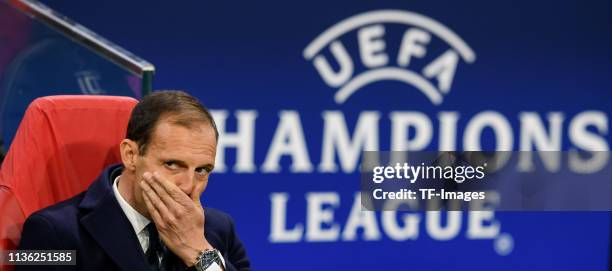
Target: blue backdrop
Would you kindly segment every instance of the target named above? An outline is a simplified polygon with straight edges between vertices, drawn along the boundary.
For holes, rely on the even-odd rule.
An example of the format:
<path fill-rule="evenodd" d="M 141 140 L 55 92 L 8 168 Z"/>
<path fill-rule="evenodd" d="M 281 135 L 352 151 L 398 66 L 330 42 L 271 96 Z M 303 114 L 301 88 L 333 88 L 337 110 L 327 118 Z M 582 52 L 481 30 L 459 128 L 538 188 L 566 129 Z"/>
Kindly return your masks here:
<path fill-rule="evenodd" d="M 324 164 L 326 138 L 346 124 L 349 138 L 362 120 L 365 128 L 359 134 L 372 141 L 377 150 L 393 149 L 393 125 L 406 128 L 396 134 L 397 142 L 409 141 L 407 148 L 437 150 L 443 137 L 458 150 L 470 147 L 466 127 L 485 123 L 478 139 L 484 149 L 492 149 L 506 139 L 505 149 L 518 150 L 522 143 L 521 131 L 531 127 L 521 116 L 532 111 L 550 132 L 554 126 L 548 117 L 555 112 L 562 116 L 557 144 L 550 148 L 608 150 L 611 137 L 608 131 L 612 97 L 612 57 L 611 6 L 609 1 L 310 1 L 99 1 L 47 1 L 43 2 L 156 65 L 154 89 L 185 89 L 199 98 L 214 111 L 218 122 L 223 122 L 226 139 L 239 130 L 245 137 L 225 141 L 224 156 L 225 171 L 214 174 L 203 198 L 204 205 L 219 208 L 232 214 L 256 270 L 312 270 L 427 269 L 514 270 L 518 269 L 601 270 L 608 267 L 610 218 L 608 212 L 493 212 L 474 219 L 475 214 L 397 213 L 395 219 L 383 218 L 384 214 L 351 214 L 359 182 L 359 170 L 337 154 L 338 144 L 332 145 L 335 172 Z M 328 61 L 332 75 L 343 66 L 334 59 L 333 42 L 342 46 L 335 55 L 345 52 L 354 69 L 346 78 L 336 73 L 336 79 L 325 81 L 311 56 Z M 345 31 L 336 33 L 309 57 L 304 49 L 326 31 L 353 16 L 361 16 L 347 23 Z M 342 102 L 335 99 L 337 92 L 353 82 L 368 79 L 358 76 L 384 67 L 393 68 L 369 74 L 371 83 L 352 88 L 356 91 Z M 432 64 L 447 51 L 450 55 L 438 69 Z M 458 117 L 455 127 L 442 120 L 444 114 Z M 410 80 L 387 80 L 396 72 Z M 461 53 L 463 45 L 473 53 L 473 57 Z M 243 164 L 237 163 L 238 152 L 244 152 Z M 452 82 L 446 87 L 440 84 L 450 75 Z M 402 120 L 422 123 L 401 126 Z M 388 10 L 381 18 L 371 12 Z M 403 237 L 396 236 L 399 227 L 405 231 Z M 433 86 L 434 93 L 423 90 Z M 411 71 L 412 76 L 398 71 Z"/>

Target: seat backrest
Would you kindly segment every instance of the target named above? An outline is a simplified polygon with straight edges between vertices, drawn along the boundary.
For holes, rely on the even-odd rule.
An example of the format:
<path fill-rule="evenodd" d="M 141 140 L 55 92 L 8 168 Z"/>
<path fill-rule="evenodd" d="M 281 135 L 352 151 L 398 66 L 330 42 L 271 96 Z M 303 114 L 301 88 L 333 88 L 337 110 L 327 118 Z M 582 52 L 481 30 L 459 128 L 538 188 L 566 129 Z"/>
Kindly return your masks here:
<path fill-rule="evenodd" d="M 119 143 L 125 136 L 129 116 L 138 100 L 128 97 L 110 96 L 66 95 L 38 98 L 30 104 L 22 120 L 0 170 L 0 250 L 14 249 L 18 245 L 24 220 L 33 212 L 75 195 L 85 190 L 107 165 L 120 162 Z"/>

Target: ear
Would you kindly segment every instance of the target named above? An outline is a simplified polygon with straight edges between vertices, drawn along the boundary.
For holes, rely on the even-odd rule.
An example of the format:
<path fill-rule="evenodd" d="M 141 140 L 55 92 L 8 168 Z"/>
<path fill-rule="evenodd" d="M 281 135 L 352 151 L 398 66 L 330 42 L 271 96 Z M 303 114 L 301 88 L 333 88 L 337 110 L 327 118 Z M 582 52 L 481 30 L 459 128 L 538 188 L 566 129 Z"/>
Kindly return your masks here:
<path fill-rule="evenodd" d="M 137 157 L 138 159 L 139 153 L 138 144 L 135 142 L 129 139 L 124 139 L 120 144 L 120 148 L 121 158 L 125 169 L 132 171 L 135 171 L 136 167 Z"/>

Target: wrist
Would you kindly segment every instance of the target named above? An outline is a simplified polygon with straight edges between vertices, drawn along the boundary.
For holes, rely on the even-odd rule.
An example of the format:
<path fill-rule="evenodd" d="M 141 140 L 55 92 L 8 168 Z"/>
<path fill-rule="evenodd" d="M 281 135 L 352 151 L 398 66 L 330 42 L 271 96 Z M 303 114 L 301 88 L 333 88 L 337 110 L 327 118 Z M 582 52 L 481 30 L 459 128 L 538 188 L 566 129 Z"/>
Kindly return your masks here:
<path fill-rule="evenodd" d="M 182 253 L 180 257 L 183 261 L 187 267 L 191 267 L 195 265 L 198 257 L 202 251 L 215 249 L 208 242 L 204 237 L 204 241 L 199 244 L 194 246 L 186 246 Z"/>

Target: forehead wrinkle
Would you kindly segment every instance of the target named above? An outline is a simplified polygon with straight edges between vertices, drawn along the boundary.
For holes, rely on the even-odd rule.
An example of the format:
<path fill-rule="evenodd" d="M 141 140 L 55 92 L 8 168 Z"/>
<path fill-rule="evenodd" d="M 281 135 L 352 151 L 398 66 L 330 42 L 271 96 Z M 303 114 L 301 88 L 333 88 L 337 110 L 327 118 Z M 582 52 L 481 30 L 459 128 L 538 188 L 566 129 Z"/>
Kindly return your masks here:
<path fill-rule="evenodd" d="M 193 158 L 189 155 L 201 155 L 202 160 L 198 162 L 198 167 L 200 164 L 205 165 L 214 164 L 216 147 L 217 142 L 212 136 L 213 141 L 212 145 L 206 142 L 210 140 L 212 129 L 206 129 L 201 125 L 197 125 L 193 127 L 189 128 L 182 125 L 165 122 L 161 122 L 156 128 L 153 134 L 151 144 L 157 153 L 156 156 L 166 159 L 173 159 L 187 162 Z"/>

